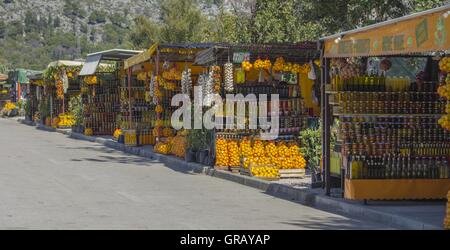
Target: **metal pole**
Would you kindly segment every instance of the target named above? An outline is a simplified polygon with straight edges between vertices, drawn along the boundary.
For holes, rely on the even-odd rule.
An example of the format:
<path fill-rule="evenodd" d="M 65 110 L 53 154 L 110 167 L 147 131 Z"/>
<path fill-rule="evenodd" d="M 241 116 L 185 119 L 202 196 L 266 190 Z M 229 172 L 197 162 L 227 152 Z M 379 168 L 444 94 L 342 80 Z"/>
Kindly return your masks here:
<path fill-rule="evenodd" d="M 322 49 L 323 44 L 320 45 L 321 51 L 321 84 L 320 88 L 321 94 L 321 106 L 320 104 L 321 112 L 321 116 L 322 124 L 321 128 L 322 132 L 321 140 L 322 148 L 322 155 L 321 159 L 322 167 L 322 188 L 325 189 L 325 157 L 326 153 L 325 144 L 326 144 L 325 137 L 325 106 L 325 83 L 326 85 L 325 79 L 326 65 L 323 54 L 324 50 L 323 47 Z"/>
<path fill-rule="evenodd" d="M 158 79 L 158 81 L 155 81 L 154 91 L 155 90 L 159 88 L 159 82 L 160 60 L 160 53 L 159 46 L 156 51 L 156 58 L 155 73 Z M 161 120 L 161 114 L 157 113 L 156 114 L 156 119 L 157 121 Z M 156 105 L 160 105 L 161 100 L 160 99 L 158 96 L 156 99 Z M 157 143 L 158 142 L 159 142 L 160 137 L 158 135 L 156 138 Z"/>
<path fill-rule="evenodd" d="M 328 94 L 325 93 L 325 85 L 323 86 L 324 98 L 324 115 L 325 117 L 324 124 L 325 132 L 324 130 L 325 144 L 324 146 L 325 150 L 325 155 L 324 153 L 325 159 L 324 164 L 326 184 L 326 195 L 330 197 L 331 191 L 331 175 L 330 170 L 331 172 L 330 163 L 330 153 L 331 149 L 330 147 L 331 131 L 330 126 L 331 128 L 331 116 L 330 111 L 329 98 Z M 324 78 L 326 82 L 325 84 L 329 84 L 329 73 L 328 75 L 329 67 L 329 61 L 326 57 L 324 61 L 325 63 L 325 74 Z"/>
<path fill-rule="evenodd" d="M 131 129 L 132 119 L 132 115 L 131 96 L 132 95 L 131 86 L 132 69 L 132 67 L 131 66 L 128 70 L 128 85 L 129 101 L 129 126 Z"/>

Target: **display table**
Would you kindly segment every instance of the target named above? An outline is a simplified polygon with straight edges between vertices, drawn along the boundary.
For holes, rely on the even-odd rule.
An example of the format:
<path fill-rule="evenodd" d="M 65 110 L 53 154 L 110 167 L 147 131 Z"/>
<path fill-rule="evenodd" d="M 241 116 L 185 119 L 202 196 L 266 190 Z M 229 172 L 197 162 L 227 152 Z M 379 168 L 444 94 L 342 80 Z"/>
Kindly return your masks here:
<path fill-rule="evenodd" d="M 416 179 L 412 180 L 408 179 L 388 180 L 352 180 L 346 179 L 345 184 L 345 198 L 352 200 L 395 200 L 418 199 L 445 199 L 450 189 L 450 179 Z"/>

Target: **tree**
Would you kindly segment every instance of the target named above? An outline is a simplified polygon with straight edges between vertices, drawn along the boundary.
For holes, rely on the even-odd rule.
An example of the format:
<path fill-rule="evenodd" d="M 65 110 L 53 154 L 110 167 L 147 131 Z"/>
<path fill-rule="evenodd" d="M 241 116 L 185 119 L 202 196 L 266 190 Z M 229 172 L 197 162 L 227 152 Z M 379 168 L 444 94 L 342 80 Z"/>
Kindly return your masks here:
<path fill-rule="evenodd" d="M 63 8 L 63 14 L 67 17 L 73 19 L 78 17 L 79 18 L 85 18 L 86 16 L 86 12 L 82 6 L 81 8 L 80 2 L 75 0 L 65 0 Z"/>
<path fill-rule="evenodd" d="M 27 10 L 24 20 L 25 26 L 25 32 L 28 33 L 39 30 L 38 29 L 38 22 L 37 15 L 29 10 Z"/>
<path fill-rule="evenodd" d="M 56 18 L 55 18 L 53 23 L 53 27 L 56 28 L 60 27 L 61 23 L 61 21 L 59 17 L 60 16 L 56 16 Z"/>
<path fill-rule="evenodd" d="M 24 29 L 23 25 L 21 21 L 14 21 L 10 22 L 7 29 L 7 33 L 8 37 L 14 38 L 23 35 Z"/>
<path fill-rule="evenodd" d="M 296 42 L 299 40 L 296 15 L 294 11 L 295 1 L 293 0 L 260 0 L 256 2 L 255 11 L 252 21 L 252 42 L 257 43 L 284 42 Z"/>
<path fill-rule="evenodd" d="M 161 29 L 156 23 L 144 16 L 138 16 L 134 21 L 134 25 L 129 35 L 130 41 L 135 49 L 141 49 L 148 48 L 155 42 L 160 40 L 160 33 Z"/>
<path fill-rule="evenodd" d="M 6 34 L 6 25 L 4 21 L 2 20 L 0 20 L 0 39 L 4 39 Z"/>
<path fill-rule="evenodd" d="M 194 42 L 201 41 L 202 15 L 198 2 L 195 0 L 165 0 L 160 3 L 161 18 L 163 23 L 161 33 L 161 40 L 165 42 L 171 43 Z"/>

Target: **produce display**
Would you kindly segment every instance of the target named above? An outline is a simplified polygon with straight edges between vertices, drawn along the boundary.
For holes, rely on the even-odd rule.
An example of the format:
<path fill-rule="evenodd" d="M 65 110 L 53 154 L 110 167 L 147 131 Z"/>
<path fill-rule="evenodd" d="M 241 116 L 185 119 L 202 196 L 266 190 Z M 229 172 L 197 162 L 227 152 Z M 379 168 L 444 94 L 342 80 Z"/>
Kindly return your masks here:
<path fill-rule="evenodd" d="M 59 116 L 59 120 L 57 126 L 60 128 L 70 128 L 75 125 L 75 119 L 73 115 L 69 114 L 60 114 Z"/>
<path fill-rule="evenodd" d="M 3 107 L 8 111 L 9 111 L 17 109 L 17 107 L 14 103 L 10 102 L 9 102 Z"/>
<path fill-rule="evenodd" d="M 154 151 L 161 154 L 168 155 L 170 152 L 171 148 L 169 144 L 169 143 L 162 142 L 158 142 L 158 144 L 157 142 L 154 148 L 156 150 Z"/>
<path fill-rule="evenodd" d="M 250 169 L 250 170 L 254 176 L 276 178 L 279 176 L 278 170 L 283 169 L 306 169 L 306 162 L 301 153 L 300 149 L 296 143 L 283 141 L 275 142 L 271 141 L 267 142 L 260 140 L 255 140 L 252 142 L 249 138 L 245 137 L 240 140 L 234 139 L 229 139 L 219 135 L 216 141 L 216 166 L 222 166 L 235 167 L 240 166 L 245 169 Z"/>
<path fill-rule="evenodd" d="M 446 100 L 445 112 L 446 114 L 441 117 L 438 122 L 443 128 L 450 131 L 450 57 L 444 57 L 439 63 L 439 67 L 442 73 L 442 83 L 439 87 L 438 89 L 438 93 L 442 98 Z"/>
<path fill-rule="evenodd" d="M 83 110 L 83 124 L 85 128 L 91 128 L 95 135 L 112 135 L 118 126 L 117 121 L 117 116 L 120 110 L 119 87 L 119 81 L 115 74 L 100 74 L 97 76 L 84 77 L 82 96 Z M 95 80 L 95 84 L 92 83 L 94 78 Z"/>
<path fill-rule="evenodd" d="M 156 121 L 155 105 L 149 95 L 150 86 L 152 77 L 147 77 L 147 74 L 141 74 L 137 76 L 132 76 L 131 81 L 131 91 L 128 87 L 128 77 L 125 77 L 124 80 L 119 88 L 120 118 L 119 122 L 116 126 L 120 127 L 124 132 L 125 144 L 131 146 L 154 145 L 155 141 L 151 131 L 155 125 Z"/>
<path fill-rule="evenodd" d="M 335 104 L 334 115 L 339 118 L 338 140 L 348 179 L 449 179 L 449 166 L 447 158 L 450 154 L 450 133 L 439 126 L 438 121 L 446 108 L 447 103 L 436 94 L 438 87 L 437 82 L 424 82 L 422 72 L 414 81 L 406 77 L 362 76 L 357 69 L 358 64 L 353 61 L 339 59 L 333 62 L 340 69 L 332 79 L 332 89 L 330 93 L 334 95 Z M 388 70 L 393 64 L 388 60 L 382 60 L 380 67 L 384 70 Z"/>
<path fill-rule="evenodd" d="M 184 158 L 185 157 L 186 149 L 186 133 L 183 131 L 179 131 L 177 135 L 173 138 L 170 153 L 180 158 Z"/>
<path fill-rule="evenodd" d="M 116 129 L 114 132 L 113 137 L 117 140 L 123 133 L 124 132 L 120 129 Z"/>

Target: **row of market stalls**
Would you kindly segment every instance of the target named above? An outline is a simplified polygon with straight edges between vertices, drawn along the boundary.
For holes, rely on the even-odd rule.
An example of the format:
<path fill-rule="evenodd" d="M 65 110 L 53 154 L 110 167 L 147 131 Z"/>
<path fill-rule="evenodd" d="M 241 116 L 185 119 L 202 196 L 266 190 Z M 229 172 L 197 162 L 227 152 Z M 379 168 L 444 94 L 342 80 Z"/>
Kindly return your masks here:
<path fill-rule="evenodd" d="M 142 52 L 117 50 L 96 53 L 89 55 L 80 75 L 85 95 L 83 100 L 85 134 L 98 135 L 112 134 L 111 128 L 121 128 L 114 133 L 119 141 L 130 146 L 153 145 L 156 152 L 164 154 L 171 154 L 189 161 L 195 161 L 220 168 L 268 179 L 277 179 L 281 177 L 279 169 L 286 170 L 286 176 L 304 176 L 306 163 L 299 150 L 298 133 L 309 126 L 310 119 L 319 116 L 319 106 L 312 96 L 319 95 L 318 89 L 314 94 L 314 86 L 317 76 L 307 75 L 313 72 L 318 72 L 319 68 L 313 61 L 318 58 L 317 45 L 314 41 L 295 45 L 261 45 L 257 46 L 218 44 L 156 44 L 146 51 Z M 244 128 L 230 127 L 208 130 L 203 125 L 203 113 L 215 106 L 211 104 L 193 105 L 199 92 L 198 100 L 205 101 L 206 94 L 214 94 L 224 100 L 227 94 L 255 94 L 255 105 L 260 94 L 280 94 L 280 125 L 276 132 L 282 136 L 267 142 L 260 139 L 261 128 Z M 182 105 L 173 105 L 172 100 L 178 93 L 189 99 L 183 105 L 187 105 L 185 110 L 194 112 L 182 116 L 183 120 L 172 121 L 172 116 Z M 116 71 L 107 77 L 98 70 L 101 61 L 116 61 Z M 227 116 L 222 112 L 215 113 L 216 119 L 229 117 L 234 121 L 241 117 L 245 124 L 249 122 L 249 112 L 243 112 L 245 117 Z M 192 126 L 199 117 L 200 128 L 180 127 L 185 118 Z M 250 104 L 243 104 L 244 111 L 249 111 Z M 265 107 L 270 109 L 270 100 L 264 103 Z M 271 149 L 270 154 L 265 152 L 266 147 Z M 279 152 L 283 152 L 284 156 L 277 158 Z M 271 112 L 265 115 L 270 119 Z"/>
<path fill-rule="evenodd" d="M 332 188 L 341 188 L 345 198 L 355 200 L 445 198 L 450 187 L 449 170 L 450 147 L 448 114 L 449 109 L 450 61 L 447 56 L 450 48 L 449 27 L 449 16 L 450 5 L 440 8 L 325 38 L 317 42 L 289 44 L 243 45 L 210 43 L 194 44 L 155 44 L 146 51 L 112 50 L 89 54 L 85 62 L 54 62 L 42 73 L 31 77 L 32 118 L 53 126 L 70 127 L 87 135 L 108 135 L 129 146 L 141 146 L 152 145 L 155 152 L 174 156 L 227 170 L 268 180 L 304 177 L 307 166 L 305 151 L 315 151 L 304 147 L 322 147 L 321 162 L 322 170 L 313 173 L 314 180 L 321 183 L 329 195 Z M 318 128 L 318 116 L 322 119 L 322 145 L 307 145 L 298 140 L 299 134 L 311 128 Z M 278 136 L 268 139 L 263 136 L 274 133 Z M 208 127 L 206 121 L 218 126 Z"/>

